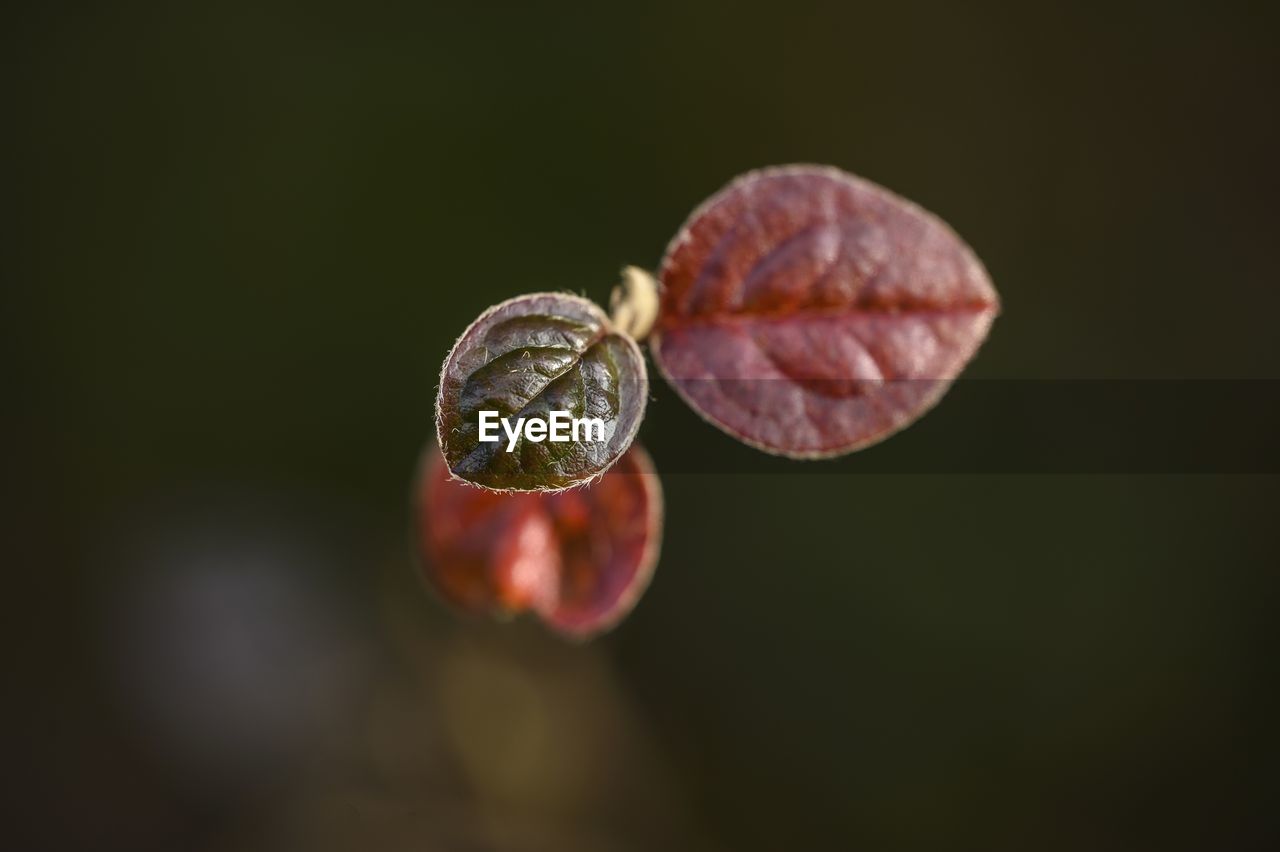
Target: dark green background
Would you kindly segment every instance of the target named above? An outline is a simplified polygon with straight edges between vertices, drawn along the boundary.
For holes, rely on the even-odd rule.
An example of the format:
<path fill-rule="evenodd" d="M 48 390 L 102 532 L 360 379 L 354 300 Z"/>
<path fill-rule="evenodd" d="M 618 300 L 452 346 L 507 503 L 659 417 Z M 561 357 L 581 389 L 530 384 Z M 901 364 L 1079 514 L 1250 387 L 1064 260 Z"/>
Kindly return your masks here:
<path fill-rule="evenodd" d="M 456 619 L 418 585 L 407 540 L 409 480 L 430 426 L 438 366 L 455 336 L 487 305 L 524 292 L 567 288 L 604 301 L 624 262 L 652 267 L 689 210 L 740 171 L 780 162 L 828 162 L 880 182 L 942 215 L 977 249 L 1000 289 L 1006 310 L 969 374 L 977 378 L 1280 379 L 1276 334 L 1280 125 L 1275 7 L 1242 3 L 787 3 L 413 4 L 33 5 L 5 27 L 12 258 L 4 310 L 12 510 L 6 515 L 12 723 L 22 848 L 586 850 L 755 849 L 1211 850 L 1268 848 L 1279 795 L 1274 715 L 1277 481 L 1247 476 L 820 475 L 806 464 L 780 475 L 667 473 L 668 539 L 652 590 L 616 634 L 585 648 L 562 644 L 527 623 L 498 627 Z M 659 382 L 641 440 L 709 447 L 729 439 L 693 420 Z M 945 436 L 946 401 L 928 422 Z"/>

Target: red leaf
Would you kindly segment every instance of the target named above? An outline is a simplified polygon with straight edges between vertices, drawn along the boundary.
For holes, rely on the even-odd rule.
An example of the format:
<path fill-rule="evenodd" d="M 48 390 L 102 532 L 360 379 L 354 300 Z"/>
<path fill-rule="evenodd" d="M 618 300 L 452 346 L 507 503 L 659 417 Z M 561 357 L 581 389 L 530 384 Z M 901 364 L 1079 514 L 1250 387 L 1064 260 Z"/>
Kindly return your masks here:
<path fill-rule="evenodd" d="M 418 535 L 427 579 L 446 600 L 467 611 L 505 616 L 531 610 L 560 633 L 584 638 L 610 629 L 631 610 L 648 584 L 658 557 L 663 517 L 661 486 L 648 454 L 636 444 L 609 472 L 588 487 L 554 493 L 499 493 L 471 487 L 451 477 L 439 449 L 430 445 L 417 488 Z"/>
<path fill-rule="evenodd" d="M 981 263 L 965 243 L 940 219 L 875 184 L 828 167 L 790 166 L 744 174 L 694 212 L 668 248 L 660 273 L 663 292 L 661 313 L 650 344 L 656 364 L 682 397 L 703 417 L 735 437 L 762 450 L 797 458 L 832 457 L 869 446 L 914 421 L 934 405 L 981 345 L 999 309 L 998 298 Z"/>

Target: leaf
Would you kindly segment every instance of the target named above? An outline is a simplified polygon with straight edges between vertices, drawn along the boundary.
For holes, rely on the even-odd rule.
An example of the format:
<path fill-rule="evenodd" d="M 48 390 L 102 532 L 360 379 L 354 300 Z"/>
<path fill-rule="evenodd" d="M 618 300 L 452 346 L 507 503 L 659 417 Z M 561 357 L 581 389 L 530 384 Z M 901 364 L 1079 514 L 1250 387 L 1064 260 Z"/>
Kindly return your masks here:
<path fill-rule="evenodd" d="M 738 178 L 694 212 L 668 248 L 661 267 L 662 309 L 650 343 L 655 363 L 680 395 L 704 418 L 740 440 L 768 452 L 796 458 L 834 457 L 868 446 L 913 422 L 935 404 L 980 346 L 999 310 L 998 298 L 981 263 L 966 244 L 940 219 L 875 184 L 829 167 L 793 166 L 761 170 Z"/>
<path fill-rule="evenodd" d="M 425 576 L 444 599 L 467 612 L 504 616 L 531 610 L 556 631 L 583 639 L 611 628 L 630 612 L 647 586 L 658 558 L 663 521 L 662 490 L 648 453 L 635 444 L 614 468 L 588 487 L 555 493 L 502 494 L 469 487 L 450 476 L 439 449 L 428 446 L 417 489 L 417 523 Z"/>
<path fill-rule="evenodd" d="M 591 301 L 564 293 L 521 296 L 491 308 L 465 331 L 445 360 L 437 404 L 438 439 L 453 474 L 476 485 L 498 491 L 533 491 L 558 490 L 584 483 L 608 469 L 629 447 L 639 427 L 647 403 L 648 379 L 644 360 L 635 341 L 613 329 L 607 316 Z M 597 418 L 605 422 L 604 441 L 591 441 L 585 429 L 577 441 L 558 443 L 520 439 L 511 452 L 505 432 L 499 427 L 497 443 L 480 442 L 480 411 L 493 411 L 515 423 L 519 417 L 549 419 L 551 411 L 566 411 L 574 418 Z"/>

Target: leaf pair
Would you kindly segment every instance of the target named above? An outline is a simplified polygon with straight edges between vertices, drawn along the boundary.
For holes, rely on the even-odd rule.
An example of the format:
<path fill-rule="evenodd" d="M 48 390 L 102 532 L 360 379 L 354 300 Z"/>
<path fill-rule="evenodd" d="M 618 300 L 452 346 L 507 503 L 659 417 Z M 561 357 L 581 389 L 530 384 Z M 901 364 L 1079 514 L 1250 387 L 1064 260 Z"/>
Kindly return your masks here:
<path fill-rule="evenodd" d="M 587 299 L 552 292 L 518 297 L 488 310 L 464 332 L 445 360 L 437 403 L 439 453 L 433 447 L 419 486 L 419 526 L 427 576 L 444 597 L 466 610 L 503 614 L 531 610 L 558 631 L 582 638 L 606 630 L 630 610 L 652 576 L 662 530 L 662 493 L 647 454 L 632 443 L 643 418 L 649 388 L 645 362 L 635 338 L 648 338 L 654 362 L 679 395 L 705 419 L 750 446 L 800 460 L 838 456 L 875 443 L 911 423 L 936 403 L 982 343 L 999 308 L 996 293 L 974 253 L 939 219 L 874 184 L 831 168 L 796 166 L 758 171 L 739 178 L 695 211 L 668 247 L 660 268 L 660 285 L 631 267 L 614 300 L 612 318 Z M 556 435 L 554 425 L 567 419 L 598 426 Z M 487 426 L 500 419 L 507 434 L 495 436 Z"/>
<path fill-rule="evenodd" d="M 755 171 L 735 181 L 696 210 L 670 244 L 660 267 L 661 304 L 649 342 L 654 362 L 681 397 L 705 419 L 747 444 L 775 454 L 804 459 L 833 457 L 866 447 L 913 422 L 935 404 L 978 349 L 998 311 L 998 298 L 977 256 L 945 223 L 912 203 L 860 178 L 826 167 L 796 166 Z M 618 461 L 631 445 L 643 416 L 649 390 L 645 363 L 637 343 L 590 301 L 566 294 L 539 294 L 514 298 L 487 311 L 460 338 L 445 362 L 437 405 L 439 441 L 453 476 L 495 491 L 554 491 L 589 482 Z M 482 410 L 513 419 L 547 419 L 555 410 L 604 422 L 602 440 L 551 441 L 522 436 L 513 446 L 479 440 Z"/>

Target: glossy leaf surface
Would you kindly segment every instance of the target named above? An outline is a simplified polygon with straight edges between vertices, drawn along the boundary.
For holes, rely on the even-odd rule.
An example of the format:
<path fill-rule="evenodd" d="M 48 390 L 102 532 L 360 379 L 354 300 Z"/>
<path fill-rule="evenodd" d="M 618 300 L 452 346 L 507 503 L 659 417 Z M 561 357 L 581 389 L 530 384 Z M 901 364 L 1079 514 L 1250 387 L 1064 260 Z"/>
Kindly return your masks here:
<path fill-rule="evenodd" d="M 656 364 L 685 400 L 706 419 L 741 440 L 766 451 L 798 458 L 830 457 L 866 447 L 902 428 L 930 409 L 977 351 L 998 312 L 998 298 L 982 265 L 967 245 L 940 219 L 875 184 L 828 167 L 798 166 L 762 170 L 739 178 L 696 210 L 669 246 L 660 270 L 663 308 L 650 343 Z"/>
<path fill-rule="evenodd" d="M 589 481 L 618 460 L 633 441 L 647 403 L 648 383 L 644 360 L 634 340 L 613 330 L 606 315 L 591 301 L 571 295 L 550 293 L 518 297 L 488 310 L 462 335 L 445 361 L 437 404 L 438 437 L 451 471 L 458 477 L 487 489 L 519 491 L 559 490 Z M 494 444 L 479 441 L 480 412 L 488 410 L 514 422 L 519 418 L 549 419 L 551 411 L 566 411 L 574 418 L 599 418 L 605 423 L 604 441 L 579 440 L 562 443 L 526 441 L 522 436 L 512 452 L 505 437 Z"/>
<path fill-rule="evenodd" d="M 556 631 L 583 638 L 614 627 L 633 607 L 649 583 L 658 556 L 663 519 L 661 488 L 647 453 L 635 444 L 617 465 L 590 486 L 556 493 L 504 494 L 470 487 L 449 476 L 443 457 L 433 445 L 427 448 L 417 488 L 417 524 L 426 578 L 446 600 L 468 612 L 505 616 L 531 610 Z"/>

